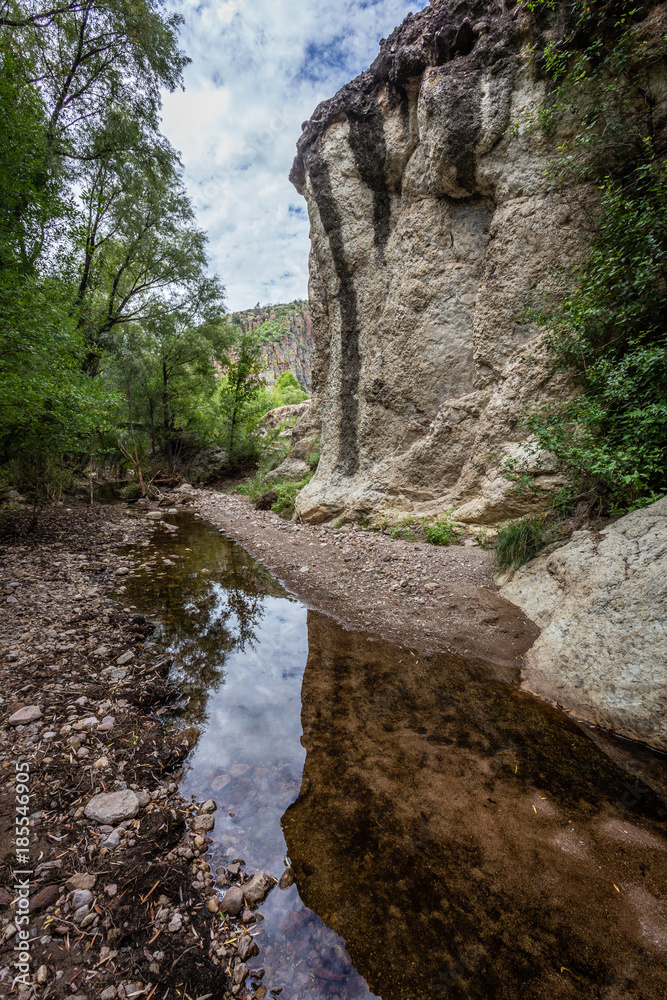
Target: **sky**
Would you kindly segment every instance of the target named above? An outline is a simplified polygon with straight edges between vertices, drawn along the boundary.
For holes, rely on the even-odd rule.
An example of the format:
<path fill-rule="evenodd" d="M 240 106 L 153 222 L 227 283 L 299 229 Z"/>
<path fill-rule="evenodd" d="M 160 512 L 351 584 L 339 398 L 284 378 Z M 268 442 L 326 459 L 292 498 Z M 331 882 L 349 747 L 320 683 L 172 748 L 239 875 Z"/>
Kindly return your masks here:
<path fill-rule="evenodd" d="M 200 226 L 208 232 L 212 272 L 218 273 L 227 291 L 227 307 L 232 311 L 307 297 L 308 221 L 305 201 L 287 180 L 302 122 L 311 117 L 316 105 L 370 65 L 378 51 L 378 45 L 408 13 L 424 9 L 426 0 L 176 0 L 169 0 L 169 6 L 185 18 L 180 41 L 193 63 L 185 70 L 185 90 L 163 95 L 163 131 L 183 157 L 186 183 Z"/>

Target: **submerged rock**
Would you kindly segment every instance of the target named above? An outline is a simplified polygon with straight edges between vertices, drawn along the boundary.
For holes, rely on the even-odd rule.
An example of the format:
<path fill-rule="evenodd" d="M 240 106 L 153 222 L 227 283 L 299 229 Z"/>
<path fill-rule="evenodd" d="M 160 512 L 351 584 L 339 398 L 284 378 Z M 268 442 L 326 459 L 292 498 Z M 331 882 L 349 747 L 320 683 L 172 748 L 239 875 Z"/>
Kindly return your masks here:
<path fill-rule="evenodd" d="M 542 628 L 542 633 L 525 656 L 523 687 L 556 704 L 580 718 L 667 751 L 667 497 L 648 507 L 631 513 L 599 532 L 576 531 L 568 544 L 523 566 L 500 592 Z"/>
<path fill-rule="evenodd" d="M 243 885 L 242 889 L 245 899 L 251 906 L 257 905 L 263 901 L 271 890 L 277 884 L 277 880 L 266 872 L 259 872 L 251 877 L 249 881 Z"/>

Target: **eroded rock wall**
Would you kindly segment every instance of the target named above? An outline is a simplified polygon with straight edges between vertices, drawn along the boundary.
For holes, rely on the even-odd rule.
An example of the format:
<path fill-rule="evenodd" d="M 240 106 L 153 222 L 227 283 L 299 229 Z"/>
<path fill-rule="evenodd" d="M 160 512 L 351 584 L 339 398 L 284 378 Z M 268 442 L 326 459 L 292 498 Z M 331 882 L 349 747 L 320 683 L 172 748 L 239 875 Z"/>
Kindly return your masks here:
<path fill-rule="evenodd" d="M 539 351 L 537 327 L 520 319 L 527 306 L 543 306 L 558 268 L 577 252 L 578 239 L 571 198 L 552 190 L 546 170 L 555 142 L 525 122 L 544 98 L 545 87 L 532 52 L 563 26 L 537 20 L 523 5 L 444 0 L 407 19 L 383 44 L 373 67 L 320 106 L 304 126 L 291 178 L 307 199 L 311 223 L 310 295 L 316 356 L 313 368 L 313 406 L 300 431 L 311 441 L 321 426 L 321 459 L 317 474 L 298 499 L 298 514 L 312 520 L 403 510 L 425 513 L 455 507 L 459 520 L 490 524 L 526 511 L 500 470 L 505 458 L 526 455 L 518 420 L 527 403 L 563 391 L 551 381 Z M 543 455 L 535 468 L 542 486 L 557 482 L 554 471 Z M 518 361 L 525 352 L 535 354 L 532 365 Z"/>

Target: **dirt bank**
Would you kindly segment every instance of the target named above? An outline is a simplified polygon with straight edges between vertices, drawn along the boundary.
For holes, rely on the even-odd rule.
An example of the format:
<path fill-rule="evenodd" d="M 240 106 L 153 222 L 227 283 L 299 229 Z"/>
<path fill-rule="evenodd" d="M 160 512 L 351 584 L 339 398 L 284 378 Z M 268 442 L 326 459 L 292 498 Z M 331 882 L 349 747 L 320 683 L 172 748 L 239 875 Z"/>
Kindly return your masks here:
<path fill-rule="evenodd" d="M 517 667 L 524 652 L 533 644 L 539 631 L 516 607 L 498 595 L 492 580 L 493 554 L 478 547 L 460 544 L 445 547 L 394 539 L 384 534 L 358 530 L 350 526 L 340 529 L 291 523 L 270 512 L 256 511 L 245 496 L 193 490 L 196 510 L 246 548 L 306 604 L 331 615 L 345 625 L 379 634 L 390 640 L 424 650 L 450 652 L 485 659 L 504 666 Z"/>

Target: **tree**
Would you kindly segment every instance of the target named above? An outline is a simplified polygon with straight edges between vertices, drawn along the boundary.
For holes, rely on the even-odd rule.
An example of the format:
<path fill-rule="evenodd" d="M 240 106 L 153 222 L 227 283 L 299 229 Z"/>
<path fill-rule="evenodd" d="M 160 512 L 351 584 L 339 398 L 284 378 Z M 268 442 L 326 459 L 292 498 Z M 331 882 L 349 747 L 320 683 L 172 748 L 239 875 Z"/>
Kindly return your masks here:
<path fill-rule="evenodd" d="M 239 425 L 243 423 L 245 417 L 252 417 L 250 404 L 257 399 L 265 388 L 266 383 L 261 374 L 263 368 L 260 343 L 250 331 L 242 331 L 234 348 L 234 359 L 228 366 L 222 383 L 221 398 L 226 417 L 228 430 L 227 435 L 230 463 L 240 456 L 237 440 Z"/>
<path fill-rule="evenodd" d="M 206 235 L 193 224 L 193 210 L 180 181 L 180 165 L 166 141 L 153 146 L 140 156 L 128 155 L 103 158 L 88 166 L 84 174 L 88 182 L 82 198 L 85 211 L 74 237 L 73 268 L 77 278 L 77 305 L 80 325 L 88 348 L 87 367 L 93 374 L 98 370 L 100 353 L 109 346 L 109 334 L 119 325 L 149 319 L 156 311 L 164 315 L 166 307 L 183 315 L 202 309 L 204 303 L 220 302 L 223 292 L 218 280 L 203 275 L 207 264 Z"/>
<path fill-rule="evenodd" d="M 303 390 L 293 373 L 289 370 L 279 376 L 276 383 L 276 390 L 274 396 L 275 401 L 274 406 L 294 405 L 302 402 L 309 398 L 307 393 Z"/>

